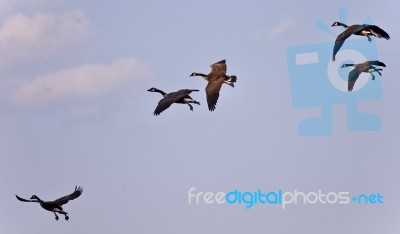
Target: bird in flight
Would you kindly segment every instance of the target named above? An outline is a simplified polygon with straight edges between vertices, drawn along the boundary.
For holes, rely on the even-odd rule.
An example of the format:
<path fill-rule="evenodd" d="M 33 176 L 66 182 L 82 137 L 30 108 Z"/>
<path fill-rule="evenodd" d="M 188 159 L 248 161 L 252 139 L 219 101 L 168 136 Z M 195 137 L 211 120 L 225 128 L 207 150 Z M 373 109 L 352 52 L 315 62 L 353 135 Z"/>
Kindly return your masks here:
<path fill-rule="evenodd" d="M 375 25 L 362 24 L 362 25 L 357 24 L 349 26 L 343 23 L 339 22 L 334 22 L 331 27 L 337 26 L 341 26 L 345 28 L 345 29 L 342 33 L 337 36 L 334 47 L 332 60 L 335 61 L 335 57 L 337 53 L 340 49 L 344 43 L 346 39 L 347 39 L 352 35 L 366 36 L 370 42 L 372 41 L 371 36 L 374 36 L 378 38 L 384 38 L 388 40 L 390 39 L 390 36 L 384 30 L 379 27 Z"/>
<path fill-rule="evenodd" d="M 208 107 L 210 111 L 214 111 L 216 109 L 216 105 L 218 100 L 221 87 L 223 83 L 230 85 L 232 87 L 234 87 L 234 83 L 237 81 L 237 77 L 233 75 L 231 76 L 226 75 L 227 69 L 226 60 L 222 60 L 211 65 L 211 72 L 207 75 L 201 73 L 193 72 L 190 77 L 200 76 L 204 78 L 208 83 L 206 87 L 206 92 Z"/>
<path fill-rule="evenodd" d="M 26 202 L 35 202 L 39 203 L 42 208 L 49 211 L 53 212 L 55 214 L 55 218 L 58 222 L 59 216 L 58 218 L 57 213 L 62 214 L 65 216 L 65 220 L 69 219 L 68 213 L 63 210 L 62 205 L 63 205 L 69 202 L 67 201 L 73 200 L 77 198 L 82 194 L 83 190 L 81 187 L 76 186 L 74 192 L 70 194 L 53 201 L 45 201 L 41 200 L 38 196 L 34 195 L 29 199 L 31 200 L 24 199 L 16 195 L 16 198 L 21 201 Z"/>
<path fill-rule="evenodd" d="M 382 62 L 376 60 L 374 61 L 368 61 L 358 64 L 344 64 L 343 63 L 342 68 L 353 66 L 355 68 L 354 69 L 350 71 L 348 78 L 348 90 L 349 92 L 353 90 L 355 84 L 360 74 L 364 72 L 366 73 L 370 73 L 372 76 L 372 80 L 376 79 L 373 73 L 373 72 L 377 72 L 381 77 L 382 75 L 380 71 L 382 71 L 382 69 L 375 67 L 377 66 L 386 67 L 386 65 Z"/>
<path fill-rule="evenodd" d="M 154 115 L 158 115 L 168 108 L 174 103 L 185 104 L 189 105 L 191 111 L 193 111 L 193 107 L 191 103 L 195 104 L 200 105 L 200 102 L 198 102 L 192 99 L 189 95 L 189 94 L 194 91 L 198 91 L 200 90 L 190 89 L 184 89 L 174 92 L 168 93 L 168 94 L 164 92 L 163 91 L 153 87 L 146 91 L 152 92 L 156 92 L 160 93 L 163 97 L 159 102 L 154 112 Z"/>

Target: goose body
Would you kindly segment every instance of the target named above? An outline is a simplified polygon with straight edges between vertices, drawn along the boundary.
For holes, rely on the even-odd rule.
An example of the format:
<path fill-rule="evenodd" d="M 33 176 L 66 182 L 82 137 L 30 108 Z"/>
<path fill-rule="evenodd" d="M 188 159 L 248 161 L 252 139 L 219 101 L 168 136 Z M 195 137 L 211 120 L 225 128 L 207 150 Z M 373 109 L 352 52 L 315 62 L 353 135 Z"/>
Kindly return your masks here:
<path fill-rule="evenodd" d="M 174 103 L 182 104 L 186 104 L 189 105 L 191 111 L 193 111 L 193 107 L 191 103 L 195 104 L 200 105 L 200 103 L 192 99 L 189 95 L 189 94 L 194 91 L 198 91 L 200 90 L 190 89 L 183 89 L 175 92 L 167 93 L 163 92 L 163 91 L 156 88 L 152 88 L 146 91 L 152 92 L 156 92 L 160 93 L 163 97 L 159 102 L 154 112 L 154 115 L 158 115 L 168 108 Z"/>
<path fill-rule="evenodd" d="M 333 51 L 333 55 L 332 60 L 335 61 L 335 57 L 337 53 L 340 49 L 344 43 L 344 41 L 350 37 L 352 35 L 366 36 L 368 39 L 368 41 L 372 41 L 371 36 L 374 36 L 378 38 L 384 38 L 387 40 L 391 39 L 390 38 L 389 34 L 379 27 L 375 25 L 362 24 L 362 25 L 355 24 L 355 25 L 348 26 L 345 24 L 338 22 L 332 23 L 332 27 L 337 26 L 341 26 L 345 28 L 345 29 L 341 34 L 340 33 L 336 39 Z"/>
<path fill-rule="evenodd" d="M 69 202 L 67 201 L 73 200 L 77 198 L 82 194 L 83 190 L 81 187 L 76 186 L 74 192 L 70 194 L 53 201 L 45 201 L 41 200 L 38 196 L 34 195 L 29 199 L 31 200 L 24 199 L 16 195 L 16 198 L 21 201 L 26 202 L 35 202 L 39 203 L 42 208 L 49 211 L 53 212 L 55 215 L 55 219 L 58 221 L 59 218 L 56 213 L 62 214 L 65 216 L 65 220 L 69 219 L 68 213 L 63 210 L 62 205 L 63 205 Z"/>
<path fill-rule="evenodd" d="M 227 70 L 226 61 L 227 60 L 222 60 L 220 61 L 215 63 L 210 66 L 211 68 L 211 72 L 207 75 L 200 73 L 194 72 L 189 76 L 193 77 L 196 76 L 200 76 L 204 78 L 208 83 L 205 90 L 206 90 L 207 99 L 208 107 L 210 111 L 214 111 L 216 109 L 216 105 L 219 97 L 219 93 L 223 83 L 230 85 L 232 87 L 234 87 L 234 83 L 237 81 L 237 77 L 233 75 L 234 76 L 230 76 L 226 75 Z"/>
<path fill-rule="evenodd" d="M 350 71 L 348 78 L 348 90 L 349 92 L 353 90 L 355 83 L 357 80 L 360 74 L 364 72 L 366 73 L 370 73 L 372 76 L 372 80 L 376 79 L 373 73 L 373 72 L 377 72 L 381 77 L 382 75 L 380 71 L 382 71 L 382 69 L 375 67 L 377 66 L 386 67 L 386 65 L 382 62 L 375 60 L 377 61 L 367 61 L 363 63 L 357 64 L 344 64 L 343 63 L 342 68 L 348 67 L 353 65 L 354 69 Z"/>

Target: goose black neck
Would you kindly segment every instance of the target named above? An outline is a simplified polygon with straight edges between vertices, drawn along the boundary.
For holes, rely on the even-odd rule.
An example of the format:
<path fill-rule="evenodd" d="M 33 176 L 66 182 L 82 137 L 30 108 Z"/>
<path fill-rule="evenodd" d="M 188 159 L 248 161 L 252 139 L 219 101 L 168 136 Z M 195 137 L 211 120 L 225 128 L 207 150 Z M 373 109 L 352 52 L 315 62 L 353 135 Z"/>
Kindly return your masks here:
<path fill-rule="evenodd" d="M 43 203 L 43 199 L 42 201 L 39 197 L 36 197 L 33 201 L 40 203 Z"/>
<path fill-rule="evenodd" d="M 194 73 L 195 77 L 196 76 L 206 77 L 207 75 L 200 73 Z"/>
<path fill-rule="evenodd" d="M 354 66 L 354 64 L 343 64 L 344 67 Z"/>
<path fill-rule="evenodd" d="M 345 24 L 340 22 L 338 22 L 338 25 L 345 27 L 343 28 L 347 28 L 349 27 Z"/>
<path fill-rule="evenodd" d="M 155 89 L 155 92 L 157 92 L 163 95 L 164 96 L 167 94 L 161 90 L 157 89 Z"/>

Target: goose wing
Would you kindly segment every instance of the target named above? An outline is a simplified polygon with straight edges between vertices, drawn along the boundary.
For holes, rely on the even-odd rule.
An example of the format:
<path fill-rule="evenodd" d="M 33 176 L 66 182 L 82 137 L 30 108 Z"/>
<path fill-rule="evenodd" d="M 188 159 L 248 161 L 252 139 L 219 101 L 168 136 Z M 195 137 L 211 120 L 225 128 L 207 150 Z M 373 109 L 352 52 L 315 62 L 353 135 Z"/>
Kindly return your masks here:
<path fill-rule="evenodd" d="M 16 195 L 16 197 L 19 201 L 28 202 L 38 202 L 35 200 L 28 200 L 20 197 Z"/>
<path fill-rule="evenodd" d="M 351 26 L 346 28 L 342 33 L 337 36 L 334 47 L 333 52 L 333 56 L 332 60 L 335 61 L 335 57 L 338 51 L 339 51 L 343 44 L 345 40 L 349 38 L 355 31 L 360 29 L 362 27 L 359 25 L 353 25 Z"/>
<path fill-rule="evenodd" d="M 193 91 L 195 91 L 196 90 L 183 89 L 176 92 L 173 92 L 165 95 L 163 99 L 160 100 L 154 112 L 154 116 L 155 114 L 156 116 L 160 114 L 165 110 L 167 109 L 174 103 L 183 97 L 184 97 Z"/>
<path fill-rule="evenodd" d="M 211 69 L 212 68 L 210 75 L 211 74 L 215 76 L 220 76 L 225 75 L 227 71 L 226 60 L 224 60 L 226 59 L 222 60 L 211 65 Z"/>
<path fill-rule="evenodd" d="M 368 64 L 371 65 L 379 66 L 386 67 L 386 65 L 384 63 L 377 60 L 373 61 L 368 61 Z"/>
<path fill-rule="evenodd" d="M 67 201 L 73 200 L 77 198 L 82 194 L 83 190 L 81 187 L 76 186 L 74 192 L 70 194 L 60 198 L 52 202 L 49 202 L 60 206 L 65 204 L 69 202 Z"/>
<path fill-rule="evenodd" d="M 356 82 L 358 78 L 361 73 L 360 69 L 356 68 L 351 71 L 350 72 L 348 78 L 348 90 L 349 92 L 353 90 L 355 83 Z"/>
<path fill-rule="evenodd" d="M 372 30 L 372 31 L 378 35 L 378 37 L 382 37 L 388 40 L 390 39 L 390 38 L 389 34 L 379 27 L 375 25 L 368 25 L 367 29 L 368 28 Z"/>
<path fill-rule="evenodd" d="M 182 93 L 189 94 L 190 94 L 190 93 L 195 91 L 196 92 L 200 91 L 196 89 L 183 89 L 176 92 Z"/>
<path fill-rule="evenodd" d="M 335 61 L 335 57 L 337 53 L 340 49 L 344 43 L 345 40 L 350 37 L 351 33 L 349 34 L 345 32 L 347 31 L 342 32 L 344 33 L 339 34 L 335 42 L 335 43 L 333 51 L 333 55 L 332 60 Z"/>
<path fill-rule="evenodd" d="M 369 26 L 371 25 L 363 24 L 361 25 L 354 25 L 350 27 L 354 27 L 352 29 L 352 34 L 360 35 L 360 33 L 364 30 L 370 30 Z"/>
<path fill-rule="evenodd" d="M 214 111 L 216 109 L 216 105 L 219 97 L 219 93 L 224 80 L 224 77 L 222 76 L 215 79 L 209 81 L 207 86 L 206 87 L 206 92 L 208 107 L 210 111 Z"/>

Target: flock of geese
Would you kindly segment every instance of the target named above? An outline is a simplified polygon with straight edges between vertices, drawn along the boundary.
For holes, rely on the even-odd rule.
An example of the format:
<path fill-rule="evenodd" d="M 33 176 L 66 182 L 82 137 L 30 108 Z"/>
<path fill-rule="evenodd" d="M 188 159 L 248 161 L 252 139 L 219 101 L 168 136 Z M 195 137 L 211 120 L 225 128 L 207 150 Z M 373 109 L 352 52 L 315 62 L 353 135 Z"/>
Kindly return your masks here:
<path fill-rule="evenodd" d="M 226 60 L 222 60 L 211 65 L 211 72 L 207 75 L 201 73 L 193 72 L 190 77 L 202 76 L 208 83 L 205 89 L 207 98 L 208 107 L 210 111 L 214 111 L 219 97 L 219 93 L 223 84 L 227 84 L 233 88 L 238 78 L 234 75 L 230 76 L 226 75 L 227 69 Z M 389 40 L 390 36 L 383 30 L 377 26 L 364 24 L 348 26 L 340 22 L 336 22 L 331 26 L 342 26 L 346 28 L 336 39 L 334 47 L 332 60 L 335 61 L 335 56 L 343 44 L 346 39 L 353 35 L 366 36 L 370 42 L 372 36 Z M 190 93 L 200 91 L 196 89 L 184 89 L 170 93 L 166 93 L 156 88 L 151 88 L 146 91 L 160 93 L 163 97 L 159 102 L 154 112 L 154 115 L 158 115 L 175 103 L 183 104 L 187 104 L 192 112 L 194 107 L 190 104 L 195 104 L 200 105 L 200 103 L 189 96 Z M 24 202 L 38 202 L 43 209 L 53 212 L 55 215 L 55 219 L 58 220 L 57 212 L 65 216 L 65 220 L 69 219 L 68 213 L 63 210 L 62 205 L 68 203 L 68 201 L 76 199 L 82 194 L 83 190 L 82 188 L 76 186 L 74 192 L 68 195 L 53 201 L 43 201 L 38 196 L 34 195 L 28 200 L 15 195 L 17 199 Z M 352 91 L 355 83 L 361 73 L 370 73 L 372 76 L 372 80 L 376 79 L 372 72 L 377 72 L 381 77 L 381 69 L 375 66 L 386 67 L 384 63 L 376 60 L 377 61 L 368 61 L 358 64 L 343 64 L 341 68 L 352 66 L 355 68 L 349 73 L 348 82 L 348 91 Z"/>
<path fill-rule="evenodd" d="M 234 88 L 234 84 L 237 80 L 237 77 L 233 75 L 231 76 L 226 75 L 227 69 L 226 60 L 222 60 L 211 65 L 211 72 L 207 75 L 200 73 L 194 72 L 189 76 L 193 77 L 200 76 L 204 78 L 208 83 L 205 90 L 206 92 L 208 108 L 211 112 L 215 110 L 222 84 L 227 84 Z M 371 36 L 384 39 L 389 40 L 390 36 L 381 28 L 375 25 L 362 24 L 362 25 L 357 24 L 349 26 L 340 22 L 334 22 L 331 27 L 340 26 L 346 28 L 336 39 L 333 50 L 332 61 L 335 61 L 336 55 L 346 40 L 352 35 L 364 36 L 368 38 L 368 41 L 372 41 Z M 170 93 L 166 93 L 156 88 L 149 88 L 149 92 L 159 92 L 163 97 L 159 102 L 153 114 L 157 116 L 172 105 L 174 103 L 185 104 L 189 105 L 191 111 L 193 111 L 193 106 L 190 104 L 195 104 L 200 105 L 200 103 L 189 96 L 190 93 L 200 91 L 196 89 L 184 89 Z M 348 80 L 348 91 L 351 92 L 358 78 L 361 73 L 370 73 L 372 76 L 372 80 L 376 79 L 372 72 L 376 72 L 381 76 L 382 69 L 375 66 L 386 67 L 385 63 L 376 60 L 355 64 L 343 64 L 341 68 L 352 66 L 355 68 L 349 73 Z"/>
<path fill-rule="evenodd" d="M 226 60 L 222 60 L 211 65 L 211 72 L 207 75 L 201 73 L 193 72 L 189 77 L 194 77 L 199 76 L 203 77 L 208 83 L 205 90 L 206 91 L 207 101 L 208 107 L 211 112 L 215 110 L 222 84 L 227 84 L 233 88 L 234 84 L 237 80 L 237 77 L 233 75 L 231 76 L 226 75 L 227 69 Z M 168 108 L 174 103 L 184 104 L 188 104 L 192 112 L 193 109 L 191 103 L 195 104 L 200 105 L 200 103 L 192 99 L 189 94 L 194 91 L 200 91 L 195 89 L 184 89 L 174 92 L 170 93 L 166 93 L 158 89 L 153 87 L 146 91 L 152 92 L 156 92 L 160 93 L 163 97 L 159 102 L 154 112 L 156 116 Z"/>
<path fill-rule="evenodd" d="M 332 61 L 335 61 L 335 57 L 337 53 L 340 49 L 344 43 L 351 35 L 366 36 L 369 42 L 372 42 L 371 36 L 374 36 L 378 38 L 383 38 L 389 41 L 390 37 L 384 30 L 379 27 L 375 25 L 362 24 L 362 25 L 357 24 L 349 26 L 343 23 L 339 22 L 334 22 L 331 27 L 337 26 L 341 26 L 346 29 L 340 34 L 338 36 L 335 42 L 333 53 Z M 387 67 L 384 63 L 377 60 L 372 61 L 366 61 L 362 63 L 356 64 L 343 64 L 341 68 L 352 66 L 355 68 L 349 73 L 348 80 L 348 90 L 350 93 L 353 89 L 356 81 L 361 73 L 370 73 L 372 76 L 372 80 L 376 79 L 372 72 L 377 72 L 381 76 L 383 75 L 379 72 L 383 70 L 375 66 Z"/>

